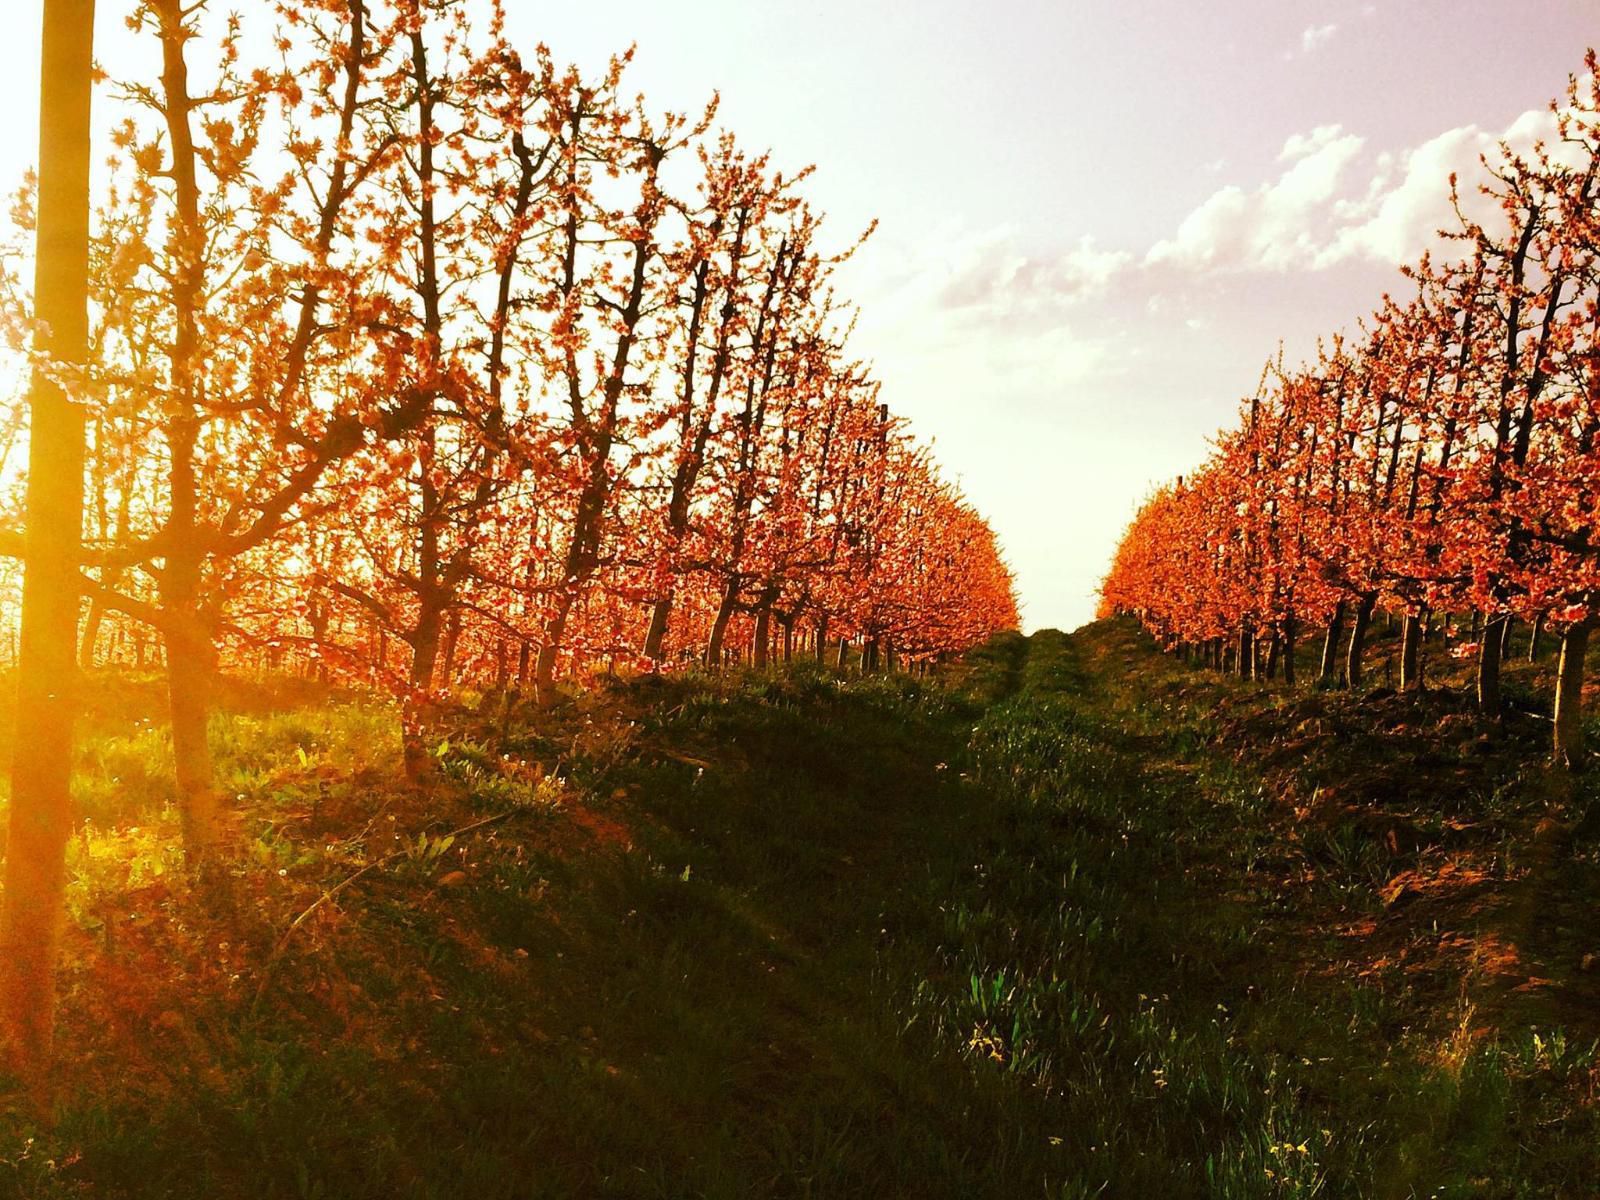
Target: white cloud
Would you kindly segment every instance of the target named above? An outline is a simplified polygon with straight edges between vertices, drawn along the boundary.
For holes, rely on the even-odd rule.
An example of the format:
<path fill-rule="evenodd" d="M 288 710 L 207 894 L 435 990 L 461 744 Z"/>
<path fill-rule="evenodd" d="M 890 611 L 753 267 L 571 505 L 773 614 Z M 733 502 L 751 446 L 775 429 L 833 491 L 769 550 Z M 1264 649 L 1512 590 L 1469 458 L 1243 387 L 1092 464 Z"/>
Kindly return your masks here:
<path fill-rule="evenodd" d="M 1250 192 L 1236 184 L 1222 187 L 1189 214 L 1173 234 L 1153 245 L 1144 262 L 1204 272 L 1327 268 L 1357 259 L 1398 264 L 1415 261 L 1426 249 L 1438 254 L 1451 248 L 1438 234 L 1456 223 L 1449 196 L 1449 177 L 1458 175 L 1464 212 L 1490 226 L 1498 219 L 1496 202 L 1479 194 L 1486 177 L 1480 159 L 1496 160 L 1502 143 L 1524 156 L 1542 141 L 1556 158 L 1567 152 L 1555 137 L 1556 116 L 1547 109 L 1527 111 L 1503 131 L 1491 132 L 1472 125 L 1447 130 L 1413 148 L 1367 155 L 1363 139 L 1332 124 L 1288 137 L 1279 155 L 1281 174 Z"/>
<path fill-rule="evenodd" d="M 1318 26 L 1311 26 L 1304 30 L 1301 36 L 1301 53 L 1306 54 L 1311 54 L 1325 45 L 1337 34 L 1339 27 L 1335 22 Z"/>
<path fill-rule="evenodd" d="M 1015 229 L 1003 227 L 984 230 L 939 229 L 911 244 L 871 243 L 853 263 L 844 289 L 862 300 L 856 346 L 870 349 L 876 372 L 894 396 L 916 396 L 934 426 L 953 438 L 963 436 L 974 399 L 1032 412 L 1060 397 L 1080 394 L 1085 381 L 1105 378 L 1121 369 L 1122 358 L 1100 303 L 1137 261 L 1129 252 L 1100 247 L 1091 237 L 1053 250 L 1024 247 Z"/>
<path fill-rule="evenodd" d="M 1014 231 L 1002 227 L 950 242 L 917 272 L 940 308 L 955 310 L 985 310 L 994 315 L 1019 316 L 1075 305 L 1102 294 L 1114 276 L 1133 260 L 1127 252 L 1100 249 L 1090 236 L 1064 251 L 1032 255 L 1018 248 Z"/>
<path fill-rule="evenodd" d="M 1453 173 L 1458 177 L 1463 212 L 1490 227 L 1500 218 L 1497 203 L 1480 192 L 1486 178 L 1481 159 L 1497 160 L 1502 143 L 1518 154 L 1528 154 L 1536 142 L 1555 142 L 1556 118 L 1549 110 L 1533 110 L 1523 114 L 1502 133 L 1491 133 L 1471 125 L 1449 130 L 1406 152 L 1381 157 L 1364 197 L 1341 204 L 1339 214 L 1347 222 L 1324 250 L 1317 265 L 1328 265 L 1359 257 L 1388 262 L 1410 262 L 1429 249 L 1437 253 L 1447 248 L 1438 233 L 1457 224 L 1449 202 L 1448 180 Z"/>
<path fill-rule="evenodd" d="M 1317 127 L 1308 133 L 1296 133 L 1287 138 L 1278 156 L 1279 162 L 1295 162 L 1318 153 L 1339 140 L 1342 135 L 1342 127 L 1336 123 Z"/>
<path fill-rule="evenodd" d="M 1344 132 L 1337 126 L 1326 126 L 1288 140 L 1279 159 L 1288 164 L 1278 179 L 1249 192 L 1233 184 L 1220 189 L 1187 217 L 1172 237 L 1156 244 L 1145 257 L 1148 264 L 1169 264 L 1196 270 L 1285 269 L 1314 262 L 1319 252 L 1318 236 L 1349 167 L 1364 147 L 1364 139 Z"/>

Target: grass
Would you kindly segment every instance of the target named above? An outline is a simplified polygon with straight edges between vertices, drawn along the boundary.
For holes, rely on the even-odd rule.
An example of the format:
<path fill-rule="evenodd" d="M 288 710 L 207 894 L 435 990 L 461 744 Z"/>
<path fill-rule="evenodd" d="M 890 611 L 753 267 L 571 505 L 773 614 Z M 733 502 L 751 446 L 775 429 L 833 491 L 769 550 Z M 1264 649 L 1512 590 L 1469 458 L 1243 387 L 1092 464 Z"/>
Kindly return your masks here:
<path fill-rule="evenodd" d="M 551 713 L 491 724 L 465 711 L 437 750 L 438 780 L 421 791 L 402 786 L 392 713 L 365 700 L 291 688 L 239 691 L 211 731 L 222 780 L 237 798 L 239 858 L 223 903 L 201 903 L 178 861 L 163 737 L 150 680 L 112 680 L 89 727 L 77 788 L 87 822 L 74 842 L 58 1117 L 44 1128 L 13 1105 L 0 1120 L 0 1196 L 566 1197 L 1585 1196 L 1600 1173 L 1595 1009 L 1565 939 L 1527 935 L 1528 880 L 1545 889 L 1531 912 L 1565 919 L 1593 894 L 1582 840 L 1542 858 L 1524 817 L 1558 802 L 1520 760 L 1483 754 L 1449 759 L 1465 798 L 1412 803 L 1400 785 L 1413 750 L 1353 698 L 1291 698 L 1180 670 L 1115 621 L 1075 633 L 1000 636 L 934 683 L 841 677 L 806 665 L 770 675 L 640 681 L 598 689 Z M 1339 790 L 1340 731 L 1366 736 L 1358 779 L 1364 801 Z M 1510 947 L 1521 971 L 1557 981 L 1520 992 L 1489 969 Z M 1477 891 L 1439 888 L 1481 870 Z"/>

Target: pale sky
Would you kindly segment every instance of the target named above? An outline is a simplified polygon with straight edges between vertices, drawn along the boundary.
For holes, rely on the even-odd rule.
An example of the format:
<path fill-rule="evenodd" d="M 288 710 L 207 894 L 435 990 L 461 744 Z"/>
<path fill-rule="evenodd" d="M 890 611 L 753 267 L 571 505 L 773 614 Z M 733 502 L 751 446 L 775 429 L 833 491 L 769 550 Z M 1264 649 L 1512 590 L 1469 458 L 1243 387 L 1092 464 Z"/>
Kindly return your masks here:
<path fill-rule="evenodd" d="M 548 43 L 558 58 L 596 65 L 632 41 L 639 50 L 628 80 L 656 106 L 697 111 L 714 88 L 724 97 L 720 120 L 750 146 L 772 149 L 780 165 L 817 165 L 809 193 L 842 245 L 875 217 L 881 230 L 848 270 L 847 288 L 863 309 L 854 349 L 875 364 L 889 403 L 908 418 L 999 532 L 1018 577 L 1027 627 L 1073 627 L 1092 617 L 1096 588 L 1123 525 L 1150 486 L 1194 466 L 1282 338 L 1293 358 L 1371 309 L 1446 217 L 1445 180 L 1501 135 L 1529 139 L 1599 30 L 1600 0 L 811 0 L 614 0 L 583 5 L 509 0 L 515 40 Z M 35 157 L 39 0 L 10 0 L 0 61 L 0 185 L 8 190 Z M 100 59 L 115 76 L 136 68 L 123 24 L 131 0 L 99 0 Z"/>

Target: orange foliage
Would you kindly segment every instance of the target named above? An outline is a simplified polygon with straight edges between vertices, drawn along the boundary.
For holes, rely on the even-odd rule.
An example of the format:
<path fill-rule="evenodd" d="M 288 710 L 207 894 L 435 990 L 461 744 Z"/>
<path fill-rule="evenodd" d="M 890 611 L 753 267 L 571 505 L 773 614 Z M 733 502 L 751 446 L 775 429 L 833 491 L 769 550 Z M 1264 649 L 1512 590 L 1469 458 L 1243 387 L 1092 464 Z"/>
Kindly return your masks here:
<path fill-rule="evenodd" d="M 1259 389 L 1198 471 L 1151 496 L 1128 527 L 1102 588 L 1102 613 L 1134 612 L 1167 644 L 1202 644 L 1224 638 L 1291 639 L 1297 625 L 1328 623 L 1338 605 L 1379 605 L 1410 616 L 1466 610 L 1544 620 L 1557 628 L 1600 618 L 1600 554 L 1595 515 L 1600 502 L 1600 234 L 1595 201 L 1600 172 L 1600 92 L 1591 51 L 1588 72 L 1557 110 L 1559 139 L 1522 157 L 1503 147 L 1481 192 L 1495 215 L 1480 222 L 1463 213 L 1453 236 L 1461 253 L 1443 264 L 1427 258 L 1405 272 L 1416 292 L 1405 301 L 1387 298 L 1354 339 L 1331 338 L 1315 362 L 1293 370 L 1271 363 Z"/>
<path fill-rule="evenodd" d="M 499 8 L 480 21 L 459 0 L 264 0 L 227 19 L 147 0 L 132 19 L 164 52 L 160 78 L 130 82 L 98 220 L 93 268 L 96 360 L 77 388 L 90 409 L 90 501 L 82 588 L 93 603 L 86 655 L 294 669 L 377 681 L 405 700 L 411 725 L 438 693 L 460 685 L 537 688 L 600 665 L 647 669 L 754 656 L 818 633 L 919 660 L 960 650 L 1017 621 L 1012 582 L 993 535 L 888 410 L 845 342 L 851 318 L 832 288 L 840 261 L 800 192 L 809 171 L 789 175 L 708 131 L 716 108 L 688 118 L 627 98 L 624 56 L 595 78 L 558 64 L 542 45 L 526 58 L 505 40 Z"/>

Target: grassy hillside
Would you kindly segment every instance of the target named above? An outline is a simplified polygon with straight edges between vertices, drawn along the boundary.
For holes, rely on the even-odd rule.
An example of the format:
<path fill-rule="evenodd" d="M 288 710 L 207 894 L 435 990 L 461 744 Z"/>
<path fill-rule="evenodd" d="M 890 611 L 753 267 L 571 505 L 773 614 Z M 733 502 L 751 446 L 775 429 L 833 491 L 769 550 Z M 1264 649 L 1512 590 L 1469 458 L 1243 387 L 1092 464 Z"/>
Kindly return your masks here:
<path fill-rule="evenodd" d="M 154 681 L 108 680 L 87 737 L 79 787 L 87 822 L 74 844 L 58 1120 L 39 1128 L 14 1104 L 0 1126 L 0 1195 L 382 1197 L 1583 1196 L 1600 1176 L 1595 1099 L 1600 973 L 1583 969 L 1600 866 L 1582 820 L 1589 798 L 1478 728 L 1448 701 L 1281 694 L 1181 670 L 1120 622 L 998 640 L 940 680 L 844 679 L 823 672 L 617 684 L 553 713 L 491 720 L 462 711 L 429 789 L 403 786 L 390 713 L 357 697 L 242 685 L 212 732 L 224 779 L 238 798 L 240 862 L 220 896 L 195 894 L 181 869 Z"/>

